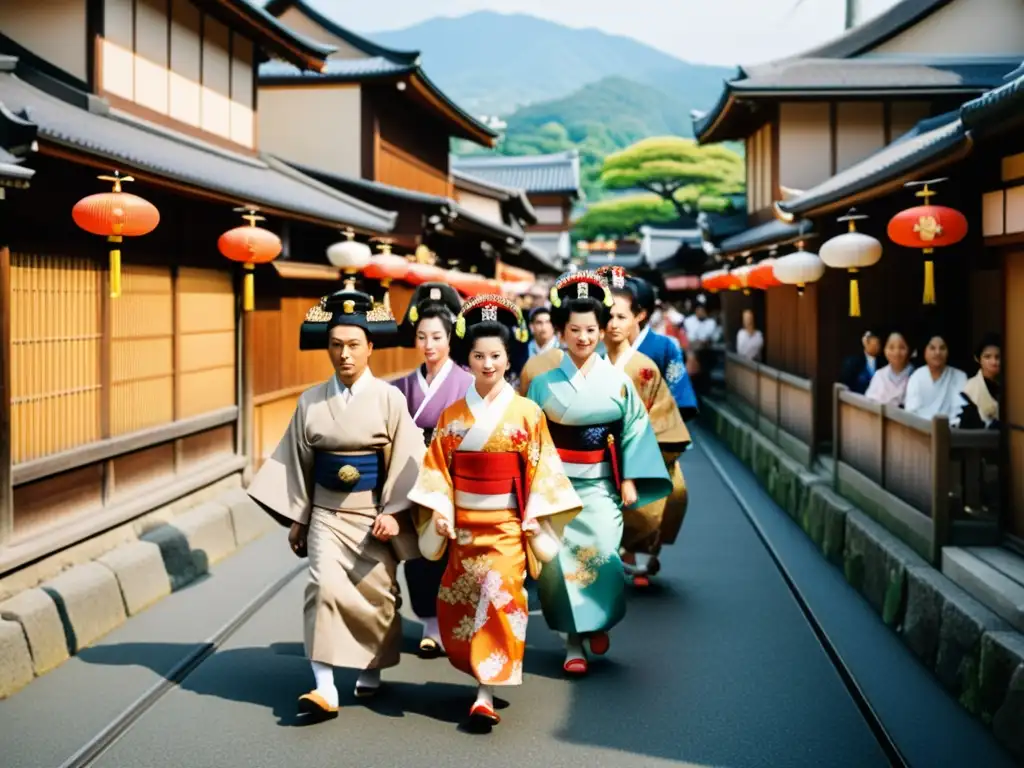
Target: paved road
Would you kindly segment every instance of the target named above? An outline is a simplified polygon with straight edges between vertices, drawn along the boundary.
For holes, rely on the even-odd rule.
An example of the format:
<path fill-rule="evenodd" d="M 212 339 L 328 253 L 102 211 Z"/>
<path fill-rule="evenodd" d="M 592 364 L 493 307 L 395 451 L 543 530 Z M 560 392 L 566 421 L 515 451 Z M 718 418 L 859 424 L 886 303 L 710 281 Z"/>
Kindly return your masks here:
<path fill-rule="evenodd" d="M 612 634 L 612 650 L 585 681 L 563 680 L 560 647 L 537 613 L 532 616 L 524 686 L 508 691 L 503 724 L 490 735 L 468 734 L 459 726 L 473 695 L 472 681 L 451 669 L 446 660 L 421 661 L 414 654 L 417 624 L 407 624 L 407 652 L 400 666 L 386 675 L 387 688 L 368 706 L 350 696 L 354 675 L 338 672 L 344 707 L 340 719 L 306 727 L 295 718 L 295 698 L 312 685 L 301 647 L 300 609 L 303 575 L 293 579 L 176 688 L 166 694 L 94 764 L 107 768 L 327 766 L 516 766 L 731 766 L 870 768 L 889 764 L 741 507 L 708 460 L 728 461 L 702 433 L 706 449 L 688 453 L 684 464 L 691 489 L 691 507 L 680 545 L 666 551 L 661 589 L 632 597 L 626 621 Z M 207 580 L 169 598 L 0 706 L 0 737 L 6 766 L 57 766 L 268 585 L 296 565 L 276 534 L 233 556 Z M 793 557 L 801 579 L 812 581 L 812 599 L 829 605 L 822 622 L 844 630 L 856 675 L 863 666 L 867 693 L 879 710 L 891 711 L 904 740 L 899 743 L 914 766 L 1013 765 L 984 730 L 955 706 L 826 563 L 810 558 L 783 514 L 746 482 L 741 469 L 727 467 L 741 495 L 786 557 Z"/>

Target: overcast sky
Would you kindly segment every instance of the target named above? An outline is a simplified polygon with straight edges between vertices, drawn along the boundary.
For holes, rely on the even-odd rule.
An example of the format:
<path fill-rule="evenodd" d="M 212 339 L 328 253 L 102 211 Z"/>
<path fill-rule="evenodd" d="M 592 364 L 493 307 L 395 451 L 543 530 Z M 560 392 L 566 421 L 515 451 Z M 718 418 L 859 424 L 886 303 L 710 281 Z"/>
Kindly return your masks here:
<path fill-rule="evenodd" d="M 608 33 L 626 35 L 688 61 L 728 65 L 757 63 L 796 53 L 832 38 L 842 32 L 845 0 L 375 0 L 306 0 L 359 33 L 403 28 L 434 16 L 459 16 L 478 10 L 526 13 L 573 27 L 596 27 Z M 858 0 L 860 22 L 894 5 L 899 0 Z"/>

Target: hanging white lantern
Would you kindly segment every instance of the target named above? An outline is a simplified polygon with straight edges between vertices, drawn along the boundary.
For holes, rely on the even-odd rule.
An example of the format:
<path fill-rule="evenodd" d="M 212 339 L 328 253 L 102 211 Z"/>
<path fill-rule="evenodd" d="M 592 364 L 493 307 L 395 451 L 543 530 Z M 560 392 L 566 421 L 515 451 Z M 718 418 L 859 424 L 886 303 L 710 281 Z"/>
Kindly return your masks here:
<path fill-rule="evenodd" d="M 343 270 L 347 276 L 347 287 L 354 285 L 354 276 L 367 266 L 371 260 L 372 251 L 368 245 L 354 240 L 355 233 L 350 229 L 345 230 L 346 240 L 334 244 L 328 247 L 326 254 L 329 261 L 332 265 Z"/>
<path fill-rule="evenodd" d="M 774 277 L 784 284 L 797 286 L 799 296 L 803 294 L 806 284 L 816 282 L 824 275 L 825 265 L 817 255 L 803 250 L 803 241 L 796 243 L 797 251 L 777 259 L 774 263 L 772 269 Z"/>
<path fill-rule="evenodd" d="M 857 215 L 854 208 L 848 214 L 836 220 L 848 223 L 848 231 L 825 242 L 820 249 L 820 259 L 827 267 L 847 270 L 850 275 L 850 302 L 849 317 L 861 317 L 858 281 L 856 277 L 858 270 L 872 266 L 878 262 L 882 255 L 882 245 L 876 238 L 856 230 L 856 221 L 868 218 L 866 215 Z"/>

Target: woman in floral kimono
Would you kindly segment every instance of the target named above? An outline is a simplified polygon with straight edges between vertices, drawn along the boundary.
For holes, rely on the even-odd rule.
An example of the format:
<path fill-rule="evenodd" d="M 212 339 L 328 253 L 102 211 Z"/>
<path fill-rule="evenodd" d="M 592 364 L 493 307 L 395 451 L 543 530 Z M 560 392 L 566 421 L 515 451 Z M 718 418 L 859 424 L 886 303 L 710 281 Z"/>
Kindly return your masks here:
<path fill-rule="evenodd" d="M 405 396 L 409 411 L 417 425 L 423 430 L 425 444 L 429 445 L 435 427 L 444 409 L 463 398 L 472 383 L 472 375 L 453 362 L 450 355 L 451 335 L 455 318 L 462 305 L 456 290 L 443 283 L 426 283 L 416 288 L 400 329 L 405 346 L 413 344 L 423 356 L 424 362 L 417 370 L 393 383 Z M 423 633 L 419 645 L 419 655 L 424 658 L 435 658 L 443 652 L 443 646 L 437 620 L 437 594 L 447 562 L 447 557 L 434 561 L 421 558 L 405 562 L 405 573 L 412 610 L 423 623 Z"/>
<path fill-rule="evenodd" d="M 623 533 L 623 507 L 643 506 L 669 495 L 673 489 L 645 408 L 630 378 L 595 352 L 613 300 L 608 286 L 593 272 L 579 271 L 562 275 L 551 290 L 556 322 L 567 351 L 557 367 L 536 377 L 529 386 L 528 397 L 544 409 L 554 441 L 572 484 L 583 501 L 583 511 L 565 528 L 558 556 L 542 570 L 538 586 L 544 615 L 551 629 L 567 634 L 565 672 L 579 676 L 589 671 L 586 651 L 600 656 L 610 649 L 608 633 L 625 615 L 624 576 L 619 551 Z"/>
<path fill-rule="evenodd" d="M 457 321 L 456 332 L 475 381 L 464 398 L 443 411 L 418 478 L 408 498 L 431 514 L 419 516 L 420 546 L 424 556 L 437 561 L 449 546 L 451 551 L 438 596 L 438 619 L 442 638 L 452 666 L 478 679 L 478 694 L 469 714 L 480 725 L 497 725 L 492 686 L 521 684 L 528 610 L 525 582 L 528 564 L 533 574 L 558 551 L 559 530 L 582 506 L 565 473 L 540 408 L 516 394 L 506 380 L 513 343 L 525 344 L 526 334 L 520 311 L 513 303 L 499 296 L 479 296 L 466 303 Z"/>

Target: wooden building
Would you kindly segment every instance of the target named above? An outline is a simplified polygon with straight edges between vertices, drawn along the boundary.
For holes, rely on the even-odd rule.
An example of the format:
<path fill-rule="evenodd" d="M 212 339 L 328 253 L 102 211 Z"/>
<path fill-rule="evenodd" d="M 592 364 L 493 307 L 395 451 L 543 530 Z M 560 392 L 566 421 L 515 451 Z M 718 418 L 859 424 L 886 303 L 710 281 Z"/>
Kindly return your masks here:
<path fill-rule="evenodd" d="M 35 172 L 30 188 L 13 190 L 4 202 L 3 261 L 0 265 L 0 372 L 0 577 L 99 534 L 114 534 L 222 484 L 237 484 L 252 455 L 254 377 L 275 387 L 313 379 L 325 369 L 321 354 L 297 352 L 298 321 L 312 301 L 280 292 L 291 313 L 278 331 L 278 345 L 255 348 L 253 313 L 241 312 L 240 271 L 217 252 L 218 235 L 242 223 L 236 206 L 258 206 L 284 244 L 281 263 L 301 262 L 307 253 L 321 254 L 346 226 L 367 236 L 384 234 L 394 226 L 395 215 L 348 196 L 259 151 L 257 66 L 271 54 L 299 68 L 322 68 L 333 47 L 312 42 L 244 0 L 66 0 L 58 12 L 46 3 L 6 0 L 0 9 L 0 142 L 6 153 L 21 161 L 12 173 Z M 160 210 L 161 222 L 151 234 L 122 242 L 123 288 L 117 299 L 108 290 L 108 243 L 74 226 L 70 211 L 79 198 L 111 188 L 95 176 L 117 170 L 136 179 L 124 189 L 144 197 Z M 256 284 L 274 288 L 275 270 L 258 273 Z M 271 374 L 260 367 L 268 354 L 277 370 Z"/>
<path fill-rule="evenodd" d="M 570 234 L 573 208 L 582 195 L 581 189 L 579 155 L 577 149 L 560 153 L 517 157 L 492 155 L 451 158 L 452 167 L 455 172 L 491 182 L 512 189 L 520 189 L 525 191 L 537 214 L 537 222 L 527 227 L 526 243 L 536 249 L 546 253 L 559 264 L 566 264 L 572 254 Z"/>
<path fill-rule="evenodd" d="M 533 210 L 523 206 L 518 194 L 502 191 L 503 203 L 496 212 L 463 182 L 461 193 L 449 170 L 449 148 L 451 138 L 467 139 L 486 147 L 493 146 L 497 134 L 460 108 L 433 84 L 420 65 L 418 52 L 396 51 L 370 42 L 301 1 L 274 0 L 266 9 L 291 27 L 336 47 L 322 73 L 304 72 L 288 62 L 270 61 L 260 67 L 259 88 L 264 109 L 261 115 L 260 132 L 264 147 L 296 167 L 341 190 L 398 213 L 397 223 L 390 237 L 395 253 L 410 253 L 423 244 L 439 255 L 439 260 L 494 277 L 498 259 L 519 266 L 537 266 L 530 252 L 523 253 L 523 227 L 533 222 Z M 296 119 L 322 128 L 308 132 L 295 131 Z M 475 195 L 477 205 L 464 205 L 459 198 Z M 486 194 L 494 202 L 496 189 Z"/>
<path fill-rule="evenodd" d="M 1013 547 L 1022 552 L 1024 493 L 1017 478 L 1024 439 L 1018 440 L 1019 389 L 1013 361 L 1022 354 L 1015 312 L 1019 246 L 1024 228 L 1016 187 L 1024 177 L 1020 139 L 1024 5 L 1000 0 L 905 0 L 873 20 L 809 54 L 745 72 L 739 82 L 729 83 L 716 109 L 696 122 L 700 141 L 745 138 L 748 148 L 749 229 L 737 235 L 710 242 L 722 264 L 756 261 L 774 251 L 783 256 L 801 238 L 810 252 L 846 228 L 835 220 L 852 207 L 869 218 L 857 227 L 883 242 L 883 259 L 859 274 L 862 316 L 848 317 L 848 276 L 831 269 L 800 298 L 792 287 L 723 295 L 723 306 L 763 305 L 766 365 L 755 365 L 732 356 L 726 370 L 728 385 L 735 398 L 793 455 L 827 472 L 839 490 L 1007 620 L 1024 629 L 1024 562 L 1008 554 Z M 859 337 L 868 328 L 876 332 L 901 331 L 918 350 L 930 334 L 941 333 L 950 344 L 950 364 L 975 374 L 974 347 L 986 332 L 1004 331 L 1003 431 L 951 430 L 945 416 L 928 421 L 901 410 L 878 405 L 835 386 L 843 356 L 859 353 Z M 922 304 L 923 255 L 889 241 L 885 228 L 893 214 L 920 203 L 906 182 L 948 176 L 933 202 L 960 210 L 969 220 L 968 234 L 959 244 L 936 250 L 935 261 L 936 305 Z M 843 82 L 821 82 L 843 66 Z"/>

